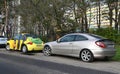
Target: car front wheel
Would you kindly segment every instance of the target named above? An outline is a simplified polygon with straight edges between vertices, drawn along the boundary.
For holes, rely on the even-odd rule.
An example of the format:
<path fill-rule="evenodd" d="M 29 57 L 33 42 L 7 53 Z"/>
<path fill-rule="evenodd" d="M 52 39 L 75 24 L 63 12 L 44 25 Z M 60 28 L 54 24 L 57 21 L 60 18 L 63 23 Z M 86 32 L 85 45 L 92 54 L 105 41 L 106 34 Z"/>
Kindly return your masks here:
<path fill-rule="evenodd" d="M 24 45 L 22 48 L 22 53 L 27 53 L 28 51 L 27 46 Z"/>
<path fill-rule="evenodd" d="M 10 51 L 10 45 L 8 43 L 6 46 L 6 50 L 9 51 Z"/>
<path fill-rule="evenodd" d="M 50 56 L 51 54 L 51 48 L 49 46 L 45 46 L 43 50 L 43 54 L 46 56 Z"/>
<path fill-rule="evenodd" d="M 93 54 L 91 53 L 92 52 L 86 49 L 82 51 L 81 50 L 80 59 L 81 57 L 82 61 L 87 62 L 92 62 L 94 59 Z"/>

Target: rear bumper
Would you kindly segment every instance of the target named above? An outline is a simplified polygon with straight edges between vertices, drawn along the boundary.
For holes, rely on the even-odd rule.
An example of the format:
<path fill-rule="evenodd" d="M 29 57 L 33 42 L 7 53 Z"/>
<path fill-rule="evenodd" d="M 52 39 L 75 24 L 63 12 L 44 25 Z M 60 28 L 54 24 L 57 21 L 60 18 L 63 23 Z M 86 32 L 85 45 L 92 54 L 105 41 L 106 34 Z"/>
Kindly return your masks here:
<path fill-rule="evenodd" d="M 116 52 L 117 51 L 95 51 L 94 53 L 93 51 L 94 58 L 102 58 L 107 57 L 111 57 L 115 56 Z"/>
<path fill-rule="evenodd" d="M 38 46 L 34 45 L 28 45 L 27 47 L 29 52 L 30 51 L 38 51 L 43 50 L 43 45 Z"/>

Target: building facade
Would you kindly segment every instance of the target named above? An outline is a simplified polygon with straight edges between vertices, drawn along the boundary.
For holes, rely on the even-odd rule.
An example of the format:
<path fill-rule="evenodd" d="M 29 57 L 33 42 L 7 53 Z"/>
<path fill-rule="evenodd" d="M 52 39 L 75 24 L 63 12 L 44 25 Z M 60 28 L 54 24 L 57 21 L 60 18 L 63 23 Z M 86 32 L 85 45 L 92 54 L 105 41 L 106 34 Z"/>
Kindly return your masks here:
<path fill-rule="evenodd" d="M 88 23 L 90 28 L 98 28 L 99 20 L 100 20 L 100 23 L 102 28 L 104 28 L 109 27 L 110 23 L 109 16 L 109 9 L 107 4 L 103 1 L 101 1 L 100 4 L 100 6 L 96 5 L 96 3 L 95 2 L 91 4 L 91 8 L 90 6 L 87 11 L 87 15 Z M 120 2 L 118 2 L 118 16 L 120 13 Z M 115 9 L 112 10 L 113 14 L 112 18 L 115 19 Z M 112 25 L 113 23 L 112 27 L 115 27 L 115 22 L 113 19 Z M 98 18 L 100 17 L 100 19 Z M 100 10 L 99 11 L 99 9 L 100 9 Z M 99 14 L 100 14 L 100 15 L 99 16 Z M 118 21 L 118 20 L 117 19 L 117 21 Z"/>

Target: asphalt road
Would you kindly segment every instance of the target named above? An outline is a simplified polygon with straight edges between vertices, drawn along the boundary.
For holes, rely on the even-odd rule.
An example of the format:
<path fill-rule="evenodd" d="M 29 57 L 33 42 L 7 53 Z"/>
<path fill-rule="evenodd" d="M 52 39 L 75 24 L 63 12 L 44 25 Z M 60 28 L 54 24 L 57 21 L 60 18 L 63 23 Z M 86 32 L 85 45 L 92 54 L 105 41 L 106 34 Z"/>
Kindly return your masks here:
<path fill-rule="evenodd" d="M 44 55 L 38 55 L 32 54 L 26 55 L 22 54 L 19 52 L 14 52 L 16 51 L 10 52 L 4 50 L 0 50 L 0 74 L 115 74 L 115 73 L 104 71 L 92 69 L 79 66 L 74 66 L 69 64 L 69 61 L 75 60 L 75 59 L 69 59 L 65 60 L 63 59 L 64 61 L 68 62 L 68 64 L 64 63 L 60 63 L 58 62 L 59 60 L 57 61 L 57 58 L 56 61 L 56 62 L 52 62 L 52 61 L 51 62 L 52 58 L 43 56 Z M 56 57 L 60 59 L 62 58 L 60 58 L 58 57 L 60 56 Z M 41 57 L 43 59 L 38 59 Z M 52 60 L 54 61 L 55 61 L 55 59 Z M 45 59 L 48 58 L 50 59 Z M 46 60 L 41 60 L 44 59 Z M 41 52 L 40 54 L 42 54 Z M 76 61 L 77 60 L 78 60 L 77 58 Z"/>

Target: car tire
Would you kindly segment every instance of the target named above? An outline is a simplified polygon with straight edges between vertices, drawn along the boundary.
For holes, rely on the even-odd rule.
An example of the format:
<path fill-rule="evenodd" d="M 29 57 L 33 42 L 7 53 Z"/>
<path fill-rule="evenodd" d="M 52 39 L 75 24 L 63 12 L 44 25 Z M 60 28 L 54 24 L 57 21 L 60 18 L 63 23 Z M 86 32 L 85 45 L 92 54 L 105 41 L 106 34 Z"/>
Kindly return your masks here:
<path fill-rule="evenodd" d="M 82 61 L 87 62 L 92 62 L 94 59 L 94 57 L 91 51 L 86 49 L 84 50 L 82 50 L 80 54 L 80 57 Z"/>
<path fill-rule="evenodd" d="M 23 54 L 24 53 L 27 53 L 28 51 L 27 46 L 25 45 L 23 45 L 21 50 Z"/>
<path fill-rule="evenodd" d="M 6 50 L 9 51 L 10 51 L 10 45 L 8 43 L 6 46 Z"/>
<path fill-rule="evenodd" d="M 43 54 L 46 56 L 51 56 L 51 48 L 49 46 L 45 46 L 43 50 Z"/>

